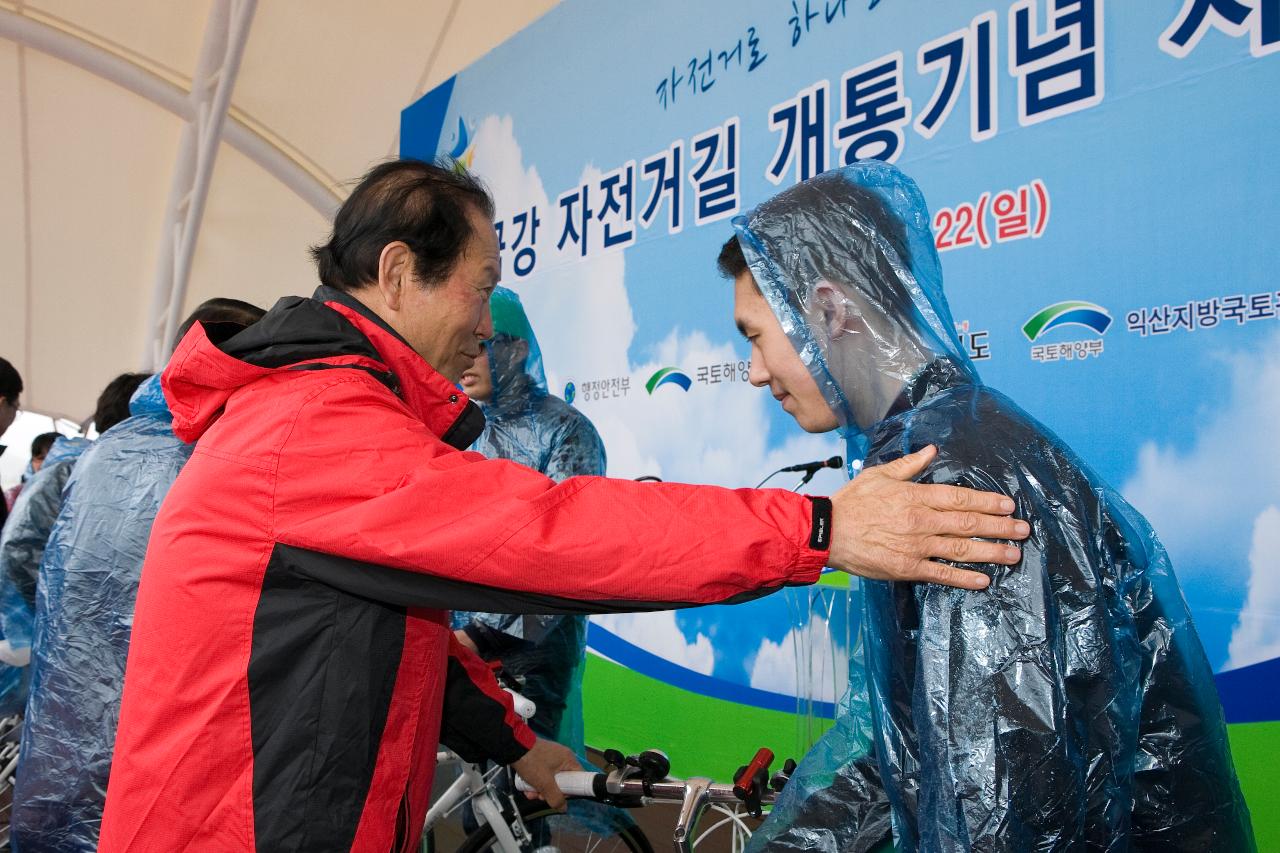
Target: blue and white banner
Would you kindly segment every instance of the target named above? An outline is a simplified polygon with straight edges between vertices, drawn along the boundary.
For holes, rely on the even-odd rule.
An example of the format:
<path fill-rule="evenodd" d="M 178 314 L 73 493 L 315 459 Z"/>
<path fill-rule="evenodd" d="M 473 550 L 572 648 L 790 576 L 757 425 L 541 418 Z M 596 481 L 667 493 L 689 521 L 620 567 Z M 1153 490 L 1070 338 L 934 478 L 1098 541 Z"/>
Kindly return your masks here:
<path fill-rule="evenodd" d="M 861 156 L 892 160 L 919 182 L 929 202 L 953 314 L 985 381 L 1011 396 L 1057 433 L 1150 519 L 1169 550 L 1215 670 L 1236 670 L 1222 690 L 1231 721 L 1278 720 L 1280 657 L 1280 456 L 1271 445 L 1280 417 L 1280 177 L 1274 155 L 1280 134 L 1280 0 L 736 0 L 632 3 L 570 0 L 402 113 L 402 154 L 423 157 L 452 153 L 485 179 L 496 195 L 506 284 L 519 291 L 543 346 L 551 386 L 592 418 L 606 442 L 610 475 L 749 486 L 782 465 L 828 457 L 842 451 L 835 437 L 804 435 L 747 376 L 748 348 L 732 327 L 730 287 L 713 265 L 734 216 L 805 177 Z M 841 661 L 854 630 L 834 589 L 816 604 L 778 596 L 740 607 L 594 619 L 592 641 L 606 658 L 701 695 L 765 709 L 808 693 L 826 713 L 845 687 Z M 843 475 L 826 470 L 813 481 L 818 492 L 838 489 Z"/>

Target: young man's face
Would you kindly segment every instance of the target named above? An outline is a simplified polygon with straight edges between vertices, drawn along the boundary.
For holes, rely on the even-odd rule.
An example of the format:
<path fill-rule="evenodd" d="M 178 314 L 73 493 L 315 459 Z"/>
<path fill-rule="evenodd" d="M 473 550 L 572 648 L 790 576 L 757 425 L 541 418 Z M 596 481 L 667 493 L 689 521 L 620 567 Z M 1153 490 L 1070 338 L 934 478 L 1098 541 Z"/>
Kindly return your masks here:
<path fill-rule="evenodd" d="M 493 391 L 493 383 L 487 348 L 482 348 L 481 354 L 476 358 L 471 367 L 467 368 L 462 375 L 460 383 L 464 391 L 470 399 L 480 402 L 486 402 L 491 398 Z"/>
<path fill-rule="evenodd" d="M 735 278 L 735 320 L 739 329 L 751 345 L 750 382 L 757 387 L 768 387 L 785 411 L 793 417 L 801 428 L 810 433 L 826 432 L 836 428 L 838 423 L 807 367 L 801 360 L 766 300 L 757 288 L 749 270 Z"/>

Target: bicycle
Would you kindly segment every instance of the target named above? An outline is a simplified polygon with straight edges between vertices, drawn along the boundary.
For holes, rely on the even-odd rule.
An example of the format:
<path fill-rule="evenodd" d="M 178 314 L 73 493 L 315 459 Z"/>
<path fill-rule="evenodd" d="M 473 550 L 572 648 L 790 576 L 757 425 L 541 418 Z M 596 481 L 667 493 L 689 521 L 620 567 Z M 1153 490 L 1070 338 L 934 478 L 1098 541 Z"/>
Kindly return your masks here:
<path fill-rule="evenodd" d="M 750 816 L 760 819 L 796 765 L 789 759 L 781 772 L 768 776 L 773 753 L 763 748 L 735 775 L 734 785 L 718 784 L 702 776 L 685 780 L 669 777 L 670 762 L 659 750 L 650 750 L 628 757 L 613 749 L 603 753 L 609 772 L 578 771 L 557 773 L 557 782 L 570 800 L 588 800 L 616 808 L 633 809 L 656 803 L 679 803 L 680 810 L 673 836 L 676 853 L 689 853 L 719 829 L 728 828 L 733 853 L 741 853 L 753 830 L 743 818 Z M 635 824 L 604 834 L 583 828 L 561 829 L 556 821 L 566 817 L 543 802 L 523 795 L 533 790 L 508 767 L 486 768 L 467 762 L 447 748 L 437 752 L 437 768 L 457 767 L 460 775 L 428 809 L 421 844 L 422 853 L 434 853 L 434 830 L 468 803 L 478 824 L 458 849 L 458 853 L 529 853 L 536 850 L 581 851 L 588 853 L 653 853 L 652 844 Z M 536 709 L 533 703 L 508 687 L 518 714 L 528 720 Z M 708 809 L 722 814 L 721 820 L 699 832 L 701 819 Z"/>
<path fill-rule="evenodd" d="M 610 772 L 575 771 L 556 773 L 556 781 L 568 798 L 588 799 L 612 805 L 636 807 L 665 802 L 679 804 L 680 809 L 673 835 L 674 853 L 691 853 L 721 827 L 727 827 L 731 834 L 730 847 L 732 853 L 741 853 L 754 831 L 744 818 L 762 819 L 797 767 L 793 760 L 787 759 L 782 770 L 770 775 L 769 768 L 775 756 L 770 750 L 761 747 L 747 765 L 739 769 L 732 784 L 717 783 L 706 777 L 680 779 L 669 776 L 670 765 L 665 755 L 658 750 L 649 750 L 637 756 L 624 756 L 613 749 L 604 753 Z M 703 829 L 700 822 L 709 810 L 723 816 L 715 823 Z M 519 778 L 516 787 L 523 792 L 533 790 Z"/>
<path fill-rule="evenodd" d="M 652 846 L 639 828 L 633 824 L 608 834 L 597 833 L 588 827 L 569 829 L 555 819 L 566 817 L 542 801 L 529 799 L 516 790 L 516 776 L 510 768 L 499 766 L 487 769 L 464 760 L 450 750 L 442 748 L 437 752 L 437 769 L 455 767 L 460 775 L 428 809 L 421 844 L 421 853 L 433 853 L 435 831 L 447 818 L 469 805 L 479 826 L 467 835 L 457 853 L 477 853 L 491 849 L 509 853 L 527 853 L 536 849 L 551 847 L 561 851 L 581 850 L 585 853 L 653 853 Z M 510 687 L 504 687 L 512 697 L 516 712 L 526 721 L 536 712 L 536 705 Z"/>

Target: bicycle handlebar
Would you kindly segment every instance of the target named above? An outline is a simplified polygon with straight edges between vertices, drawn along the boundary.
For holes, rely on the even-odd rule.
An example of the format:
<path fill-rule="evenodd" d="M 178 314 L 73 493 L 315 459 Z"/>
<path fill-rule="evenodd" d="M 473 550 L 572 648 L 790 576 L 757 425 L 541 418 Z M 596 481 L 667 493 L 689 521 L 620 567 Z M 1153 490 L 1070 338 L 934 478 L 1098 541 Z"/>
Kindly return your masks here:
<path fill-rule="evenodd" d="M 606 774 L 587 771 L 564 771 L 556 774 L 556 784 L 567 797 L 576 798 L 603 798 L 609 795 Z M 535 789 L 522 778 L 517 775 L 516 782 L 517 791 L 535 793 Z"/>
<path fill-rule="evenodd" d="M 739 804 L 743 802 L 730 784 L 711 783 L 703 779 L 682 780 L 671 778 L 647 784 L 642 779 L 630 779 L 612 782 L 610 774 L 587 771 L 564 771 L 556 774 L 556 782 L 561 791 L 568 797 L 598 799 L 610 797 L 637 797 L 649 801 L 684 802 L 693 785 L 700 789 L 704 784 L 708 802 L 726 804 Z M 516 786 L 519 791 L 536 793 L 535 789 L 517 775 Z M 761 798 L 764 804 L 772 803 L 774 798 L 772 792 L 768 792 Z"/>
<path fill-rule="evenodd" d="M 750 764 L 737 774 L 735 784 L 715 783 L 704 777 L 682 779 L 658 776 L 670 771 L 665 755 L 652 751 L 662 761 L 644 760 L 645 752 L 638 757 L 626 757 L 612 750 L 606 752 L 612 771 L 608 773 L 585 771 L 566 771 L 555 774 L 556 783 L 565 795 L 572 798 L 585 798 L 622 807 L 642 806 L 657 802 L 678 803 L 680 808 L 673 835 L 676 853 L 693 853 L 693 838 L 703 814 L 710 808 L 724 812 L 745 829 L 738 816 L 742 811 L 758 819 L 763 816 L 762 807 L 775 803 L 775 789 L 781 789 L 789 770 L 776 774 L 784 781 L 776 786 L 764 780 L 772 753 L 762 748 Z M 533 787 L 517 775 L 514 781 L 518 790 L 527 793 L 534 792 Z"/>

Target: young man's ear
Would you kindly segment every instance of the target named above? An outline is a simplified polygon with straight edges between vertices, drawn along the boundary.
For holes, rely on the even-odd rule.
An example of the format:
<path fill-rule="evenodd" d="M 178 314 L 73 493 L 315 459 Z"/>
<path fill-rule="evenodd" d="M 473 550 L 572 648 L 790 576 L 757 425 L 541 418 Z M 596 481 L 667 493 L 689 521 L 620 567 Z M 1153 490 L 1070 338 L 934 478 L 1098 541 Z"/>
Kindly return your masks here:
<path fill-rule="evenodd" d="M 814 289 L 814 304 L 821 312 L 823 325 L 832 341 L 851 331 L 849 324 L 852 319 L 849 312 L 847 299 L 837 286 L 825 281 L 820 281 Z"/>

